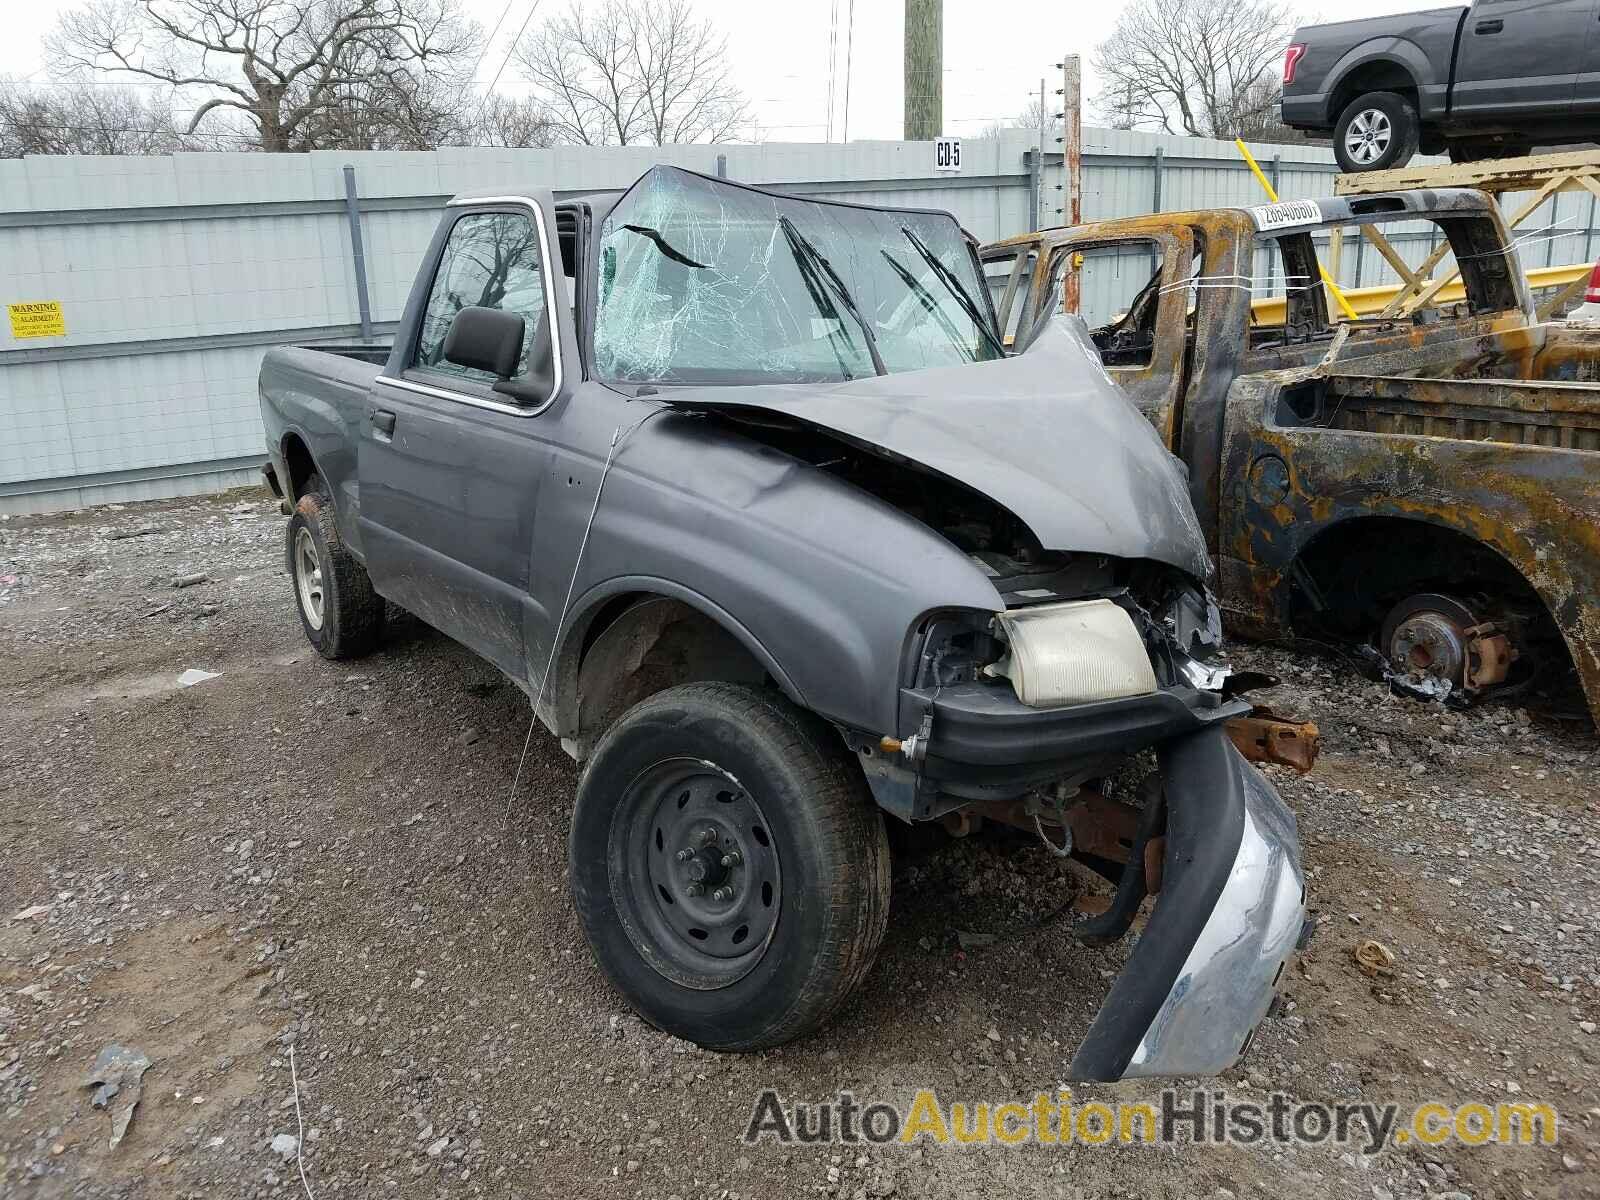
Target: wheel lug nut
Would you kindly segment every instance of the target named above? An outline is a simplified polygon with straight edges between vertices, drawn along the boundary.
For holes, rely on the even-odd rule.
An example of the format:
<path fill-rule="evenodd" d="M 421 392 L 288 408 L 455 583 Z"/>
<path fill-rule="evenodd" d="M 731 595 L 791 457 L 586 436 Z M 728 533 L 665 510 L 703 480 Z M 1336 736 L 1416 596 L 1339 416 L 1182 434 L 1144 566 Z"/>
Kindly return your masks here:
<path fill-rule="evenodd" d="M 703 892 L 703 887 L 697 883 L 693 883 L 688 886 L 686 890 L 687 894 L 694 897 L 700 896 Z"/>
<path fill-rule="evenodd" d="M 712 895 L 712 899 L 720 902 L 732 899 L 733 895 L 732 889 L 725 887 L 720 887 L 715 890 Z"/>
<path fill-rule="evenodd" d="M 729 867 L 737 865 L 741 863 L 742 857 L 739 851 L 733 850 L 727 854 L 723 855 L 720 861 L 723 867 Z"/>
<path fill-rule="evenodd" d="M 714 844 L 718 839 L 717 830 L 712 827 L 708 827 L 702 832 L 701 839 L 703 845 L 709 846 Z"/>
<path fill-rule="evenodd" d="M 694 850 L 685 848 L 679 850 L 676 855 L 676 859 L 681 862 L 686 861 L 694 857 Z"/>

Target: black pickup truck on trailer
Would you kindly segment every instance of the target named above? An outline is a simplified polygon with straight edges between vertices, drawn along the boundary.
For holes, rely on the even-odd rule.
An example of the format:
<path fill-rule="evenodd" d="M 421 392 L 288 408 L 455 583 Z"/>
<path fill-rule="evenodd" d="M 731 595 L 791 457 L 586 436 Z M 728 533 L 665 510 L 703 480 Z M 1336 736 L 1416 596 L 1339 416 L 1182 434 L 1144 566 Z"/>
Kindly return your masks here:
<path fill-rule="evenodd" d="M 1600 0 L 1477 0 L 1472 5 L 1298 28 L 1284 58 L 1282 122 L 1296 129 L 1332 136 L 1338 162 L 1349 173 L 1403 166 L 1415 152 L 1446 153 L 1456 162 L 1527 154 L 1533 146 L 1600 140 L 1600 70 L 1594 66 L 1600 47 Z"/>

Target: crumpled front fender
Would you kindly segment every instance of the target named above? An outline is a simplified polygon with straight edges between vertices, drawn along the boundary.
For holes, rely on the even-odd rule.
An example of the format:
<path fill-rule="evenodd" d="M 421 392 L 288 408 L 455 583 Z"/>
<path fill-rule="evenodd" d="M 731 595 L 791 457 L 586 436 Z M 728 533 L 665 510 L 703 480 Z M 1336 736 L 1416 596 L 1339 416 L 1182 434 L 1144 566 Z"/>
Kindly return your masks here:
<path fill-rule="evenodd" d="M 1144 931 L 1073 1060 L 1070 1076 L 1076 1080 L 1109 1081 L 1137 1077 L 1208 1076 L 1223 1072 L 1240 1058 L 1270 1005 L 1287 962 L 1300 943 L 1306 923 L 1305 890 L 1295 818 L 1269 782 L 1239 754 L 1223 730 L 1214 728 L 1173 740 L 1159 750 L 1168 814 L 1162 889 Z"/>

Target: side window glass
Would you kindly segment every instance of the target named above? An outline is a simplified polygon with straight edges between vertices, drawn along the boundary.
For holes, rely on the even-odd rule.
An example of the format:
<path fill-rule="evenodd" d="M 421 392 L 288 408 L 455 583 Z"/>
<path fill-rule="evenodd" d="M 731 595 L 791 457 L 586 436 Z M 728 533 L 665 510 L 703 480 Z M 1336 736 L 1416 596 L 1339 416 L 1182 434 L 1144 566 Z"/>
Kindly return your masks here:
<path fill-rule="evenodd" d="M 516 312 L 525 319 L 524 342 L 516 375 L 526 375 L 530 353 L 537 337 L 548 338 L 544 282 L 536 227 L 530 215 L 510 213 L 466 214 L 455 223 L 448 237 L 421 322 L 413 366 L 487 384 L 496 380 L 487 372 L 447 362 L 443 354 L 446 336 L 456 314 L 465 307 L 486 307 Z"/>

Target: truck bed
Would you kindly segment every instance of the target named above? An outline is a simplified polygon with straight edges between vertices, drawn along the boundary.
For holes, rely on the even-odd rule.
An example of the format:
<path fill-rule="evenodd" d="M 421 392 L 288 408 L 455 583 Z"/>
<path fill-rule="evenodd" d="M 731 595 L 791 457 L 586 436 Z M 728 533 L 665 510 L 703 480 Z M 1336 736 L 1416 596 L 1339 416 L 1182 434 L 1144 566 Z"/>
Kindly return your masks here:
<path fill-rule="evenodd" d="M 382 367 L 387 363 L 391 348 L 389 344 L 359 343 L 348 344 L 315 344 L 295 347 L 295 349 L 310 351 L 352 359 Z"/>
<path fill-rule="evenodd" d="M 1455 379 L 1331 374 L 1301 387 L 1286 396 L 1301 424 L 1321 424 L 1328 428 L 1380 434 L 1396 434 L 1600 452 L 1600 389 L 1591 384 L 1541 380 Z"/>

